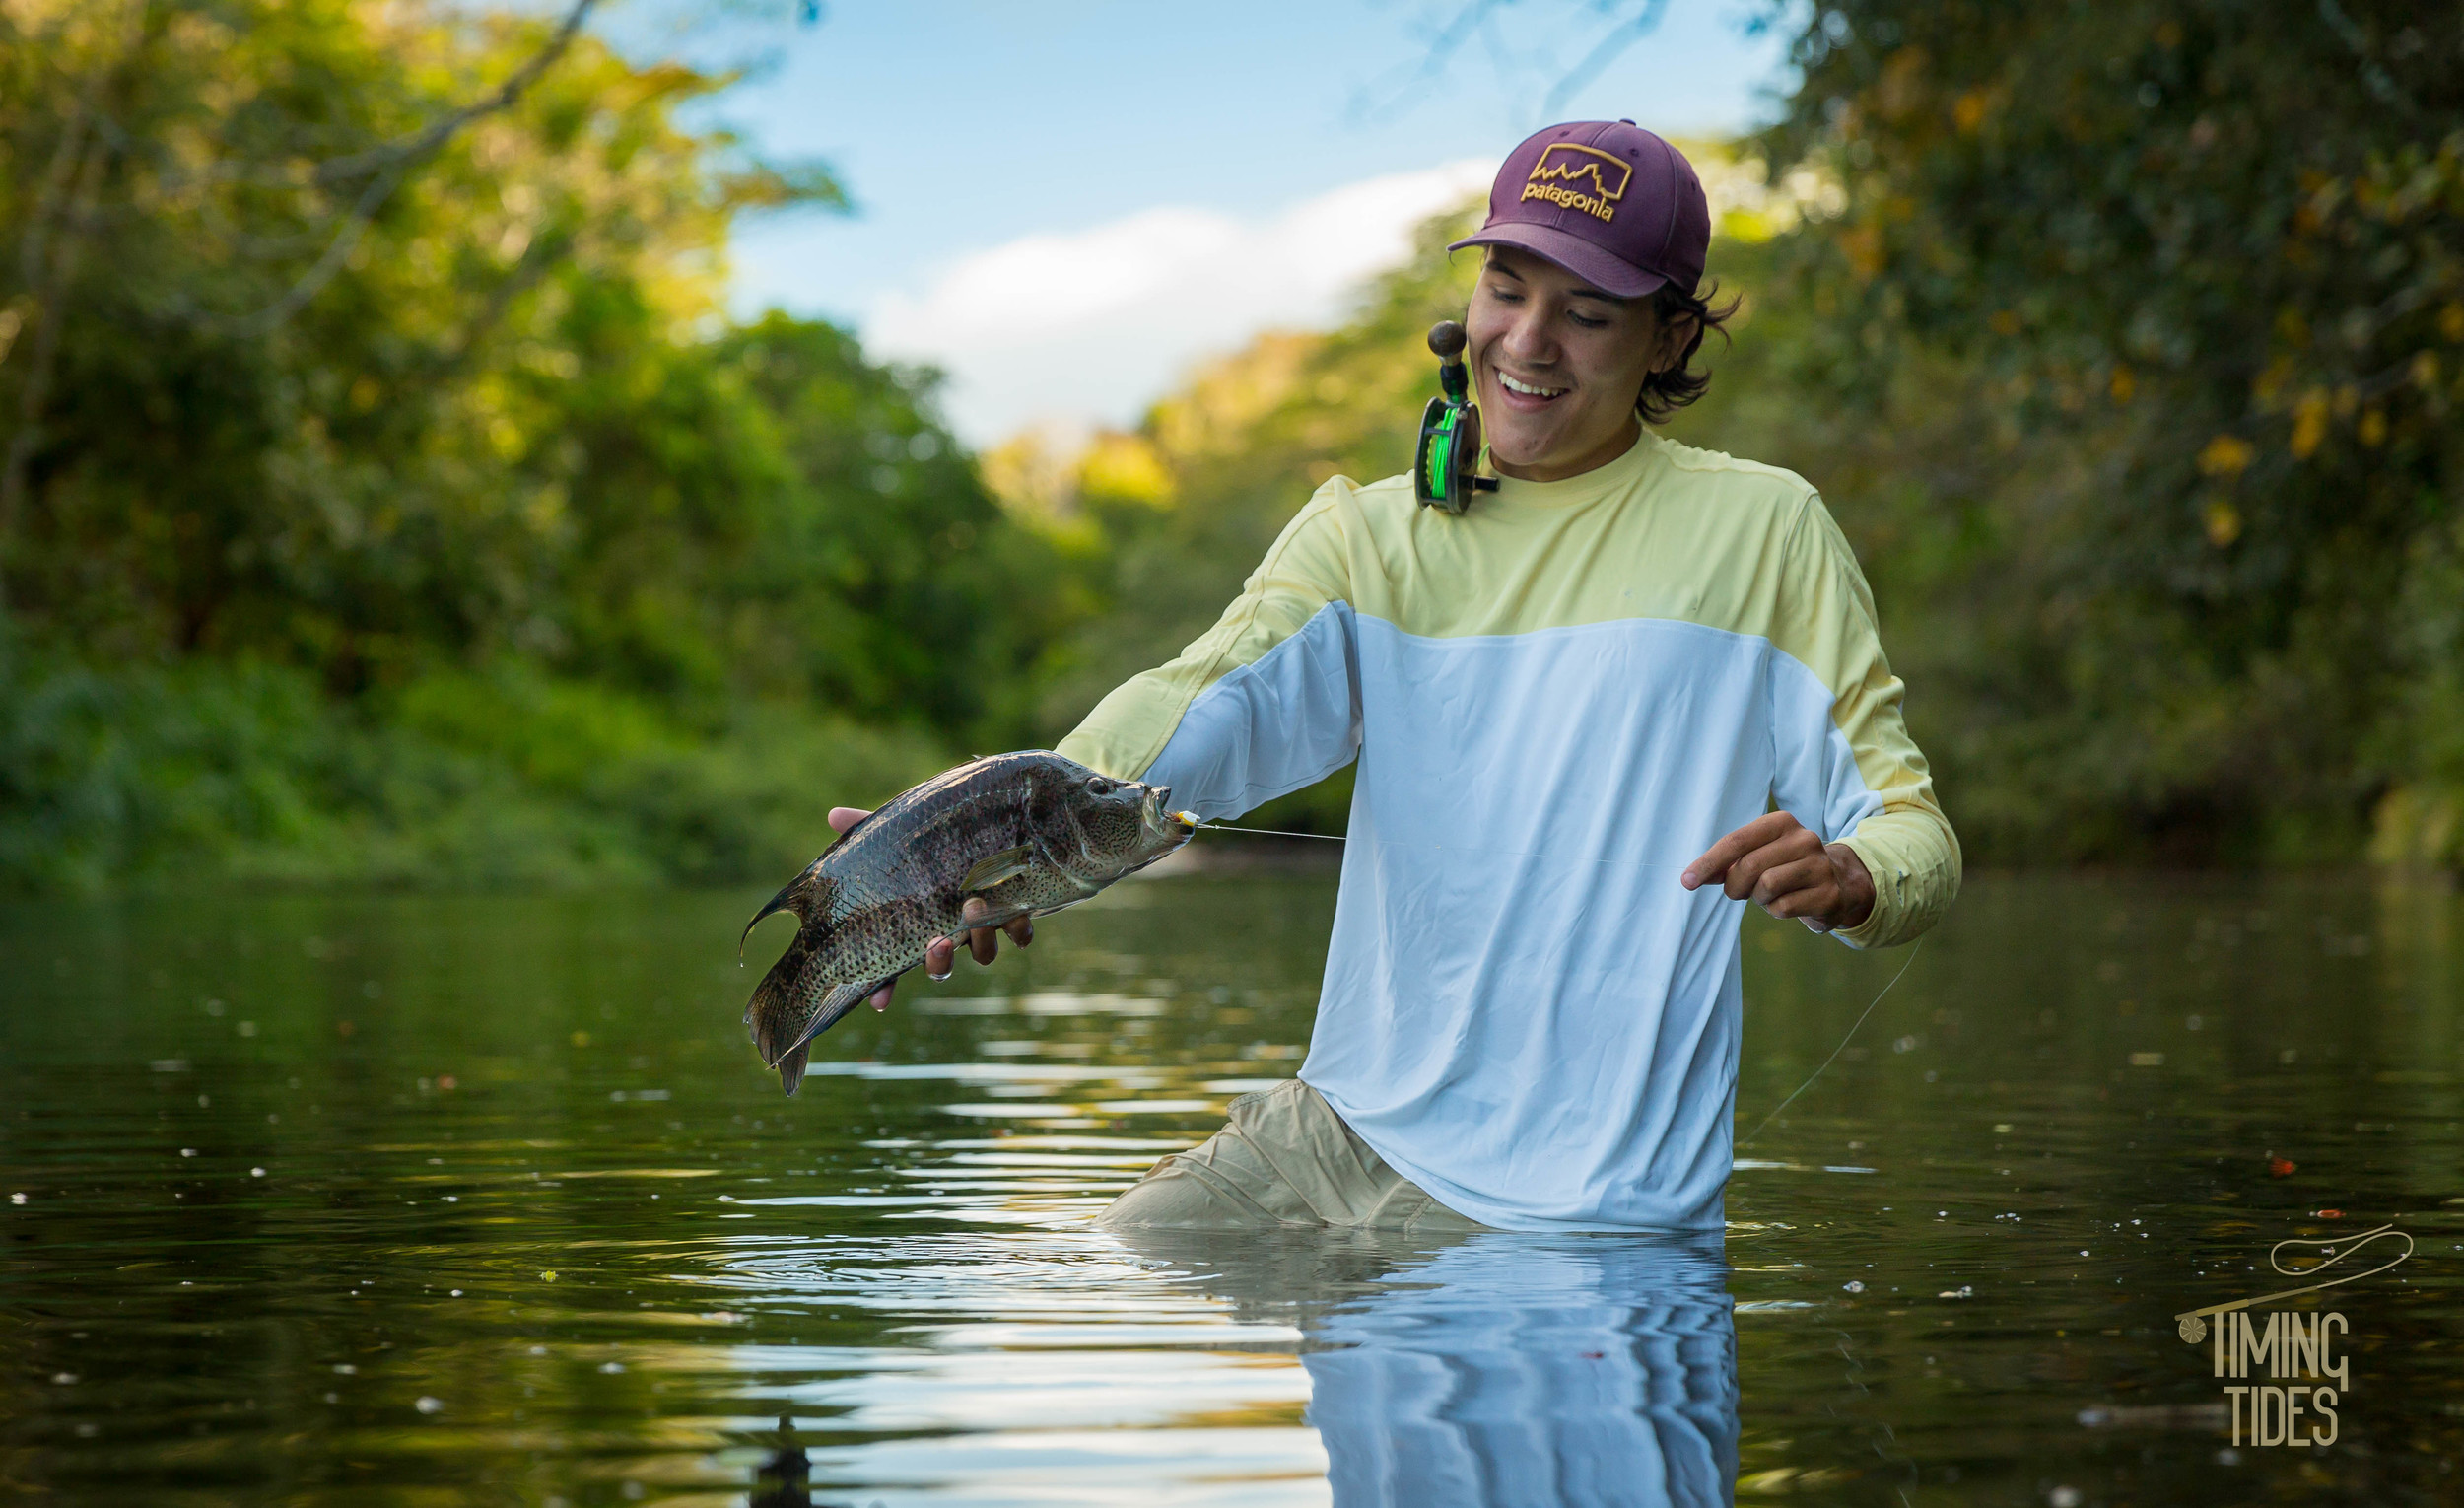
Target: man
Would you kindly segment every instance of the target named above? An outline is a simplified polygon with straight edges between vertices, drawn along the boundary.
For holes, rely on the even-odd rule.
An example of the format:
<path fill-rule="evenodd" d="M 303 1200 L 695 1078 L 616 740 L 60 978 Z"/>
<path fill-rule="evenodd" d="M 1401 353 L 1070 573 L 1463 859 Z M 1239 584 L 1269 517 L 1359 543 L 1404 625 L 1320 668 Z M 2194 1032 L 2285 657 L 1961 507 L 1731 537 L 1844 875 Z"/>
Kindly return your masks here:
<path fill-rule="evenodd" d="M 1498 486 L 1459 516 L 1416 507 L 1408 478 L 1329 481 L 1291 522 L 1217 625 L 1174 660 L 1118 688 L 1060 747 L 1106 774 L 1168 784 L 1186 806 L 1222 820 L 1359 762 L 1340 891 L 1314 1040 L 1297 1081 L 1239 1102 L 1216 1138 L 1161 1162 L 1103 1216 L 1113 1226 L 1202 1228 L 1288 1225 L 1523 1229 L 1719 1228 L 1728 1174 L 1742 1009 L 1739 900 L 1864 947 L 1900 943 L 1930 927 L 1957 890 L 1960 854 L 1905 728 L 1861 571 L 1813 487 L 1792 473 L 1674 444 L 1646 428 L 1704 388 L 1689 360 L 1724 314 L 1695 298 L 1710 238 L 1707 203 L 1689 164 L 1658 136 L 1624 121 L 1555 125 L 1523 142 L 1499 171 L 1476 245 L 1486 258 L 1467 314 L 1468 358 Z"/>

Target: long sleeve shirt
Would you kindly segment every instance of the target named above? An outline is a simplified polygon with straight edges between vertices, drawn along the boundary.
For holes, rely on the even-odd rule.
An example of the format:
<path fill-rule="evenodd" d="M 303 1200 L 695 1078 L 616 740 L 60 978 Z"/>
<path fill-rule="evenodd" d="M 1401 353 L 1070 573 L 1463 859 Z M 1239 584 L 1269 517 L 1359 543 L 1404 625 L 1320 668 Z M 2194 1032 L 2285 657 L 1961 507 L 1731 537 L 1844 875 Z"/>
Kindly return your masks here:
<path fill-rule="evenodd" d="M 1722 1223 L 1743 1007 L 1738 928 L 1744 903 L 1678 884 L 1680 870 L 1720 837 L 1774 807 L 1857 853 L 1875 880 L 1872 915 L 1834 937 L 1860 948 L 1908 941 L 1931 925 L 1957 891 L 1960 852 L 1900 716 L 1902 692 L 1882 651 L 1871 594 L 1849 547 L 1813 488 L 1793 474 L 1645 434 L 1619 460 L 1563 482 L 1504 481 L 1459 517 L 1415 506 L 1408 478 L 1327 482 L 1291 522 L 1214 627 L 1171 661 L 1113 691 L 1060 750 L 1115 777 L 1170 784 L 1178 805 L 1223 820 L 1358 761 L 1347 845 L 1318 1019 L 1301 1073 L 1387 1162 L 1462 1214 L 1507 1229 L 1702 1228 Z"/>

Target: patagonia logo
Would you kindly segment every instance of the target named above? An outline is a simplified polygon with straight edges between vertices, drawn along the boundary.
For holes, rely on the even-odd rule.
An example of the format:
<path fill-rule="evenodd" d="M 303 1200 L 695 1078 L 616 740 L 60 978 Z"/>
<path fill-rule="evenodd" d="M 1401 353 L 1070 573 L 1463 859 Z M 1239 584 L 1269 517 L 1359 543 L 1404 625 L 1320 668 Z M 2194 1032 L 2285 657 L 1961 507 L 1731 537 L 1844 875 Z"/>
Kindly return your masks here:
<path fill-rule="evenodd" d="M 1632 166 L 1622 159 L 1597 149 L 1566 143 L 1555 143 L 1546 147 L 1530 174 L 1521 196 L 1524 201 L 1537 199 L 1588 213 L 1605 222 L 1610 221 L 1631 179 Z"/>

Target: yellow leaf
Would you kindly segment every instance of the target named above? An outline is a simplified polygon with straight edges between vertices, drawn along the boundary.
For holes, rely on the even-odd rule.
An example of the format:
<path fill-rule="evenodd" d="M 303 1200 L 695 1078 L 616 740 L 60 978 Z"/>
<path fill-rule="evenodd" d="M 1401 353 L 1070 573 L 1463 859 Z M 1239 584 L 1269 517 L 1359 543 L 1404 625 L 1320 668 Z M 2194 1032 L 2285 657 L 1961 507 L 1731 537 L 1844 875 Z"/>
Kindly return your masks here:
<path fill-rule="evenodd" d="M 2205 475 L 2229 477 L 2237 475 L 2248 466 L 2255 453 L 2254 447 L 2247 442 L 2229 435 L 2220 435 L 2212 439 L 2199 454 L 2197 461 L 2199 470 Z"/>
<path fill-rule="evenodd" d="M 1132 501 L 1152 507 L 1167 507 L 1175 496 L 1175 477 L 1151 444 L 1139 436 L 1108 433 L 1100 436 L 1079 462 L 1077 484 L 1081 494 Z"/>
<path fill-rule="evenodd" d="M 2127 404 L 2135 394 L 2135 376 L 2126 365 L 2116 365 L 2110 378 L 2109 389 L 2112 400 L 2118 404 Z"/>
<path fill-rule="evenodd" d="M 2330 407 L 2329 400 L 2323 392 L 2314 388 L 2302 397 L 2295 409 L 2295 420 L 2290 447 L 2293 454 L 2299 459 L 2306 459 L 2318 448 L 2326 434 Z"/>
<path fill-rule="evenodd" d="M 2224 548 L 2233 543 L 2242 531 L 2242 519 L 2230 503 L 2221 498 L 2209 502 L 2204 514 L 2205 532 L 2210 543 L 2217 548 Z"/>

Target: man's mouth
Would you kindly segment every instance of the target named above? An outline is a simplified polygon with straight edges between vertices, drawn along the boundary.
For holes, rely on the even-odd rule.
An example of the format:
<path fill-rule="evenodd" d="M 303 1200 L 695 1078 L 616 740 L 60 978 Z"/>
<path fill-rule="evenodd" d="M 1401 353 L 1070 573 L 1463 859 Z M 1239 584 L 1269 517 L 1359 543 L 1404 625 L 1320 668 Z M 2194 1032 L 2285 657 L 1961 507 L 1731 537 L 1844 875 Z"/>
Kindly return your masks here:
<path fill-rule="evenodd" d="M 1510 392 L 1545 400 L 1560 396 L 1569 389 L 1561 387 L 1547 387 L 1520 381 L 1500 370 L 1497 375 L 1501 385 Z"/>

